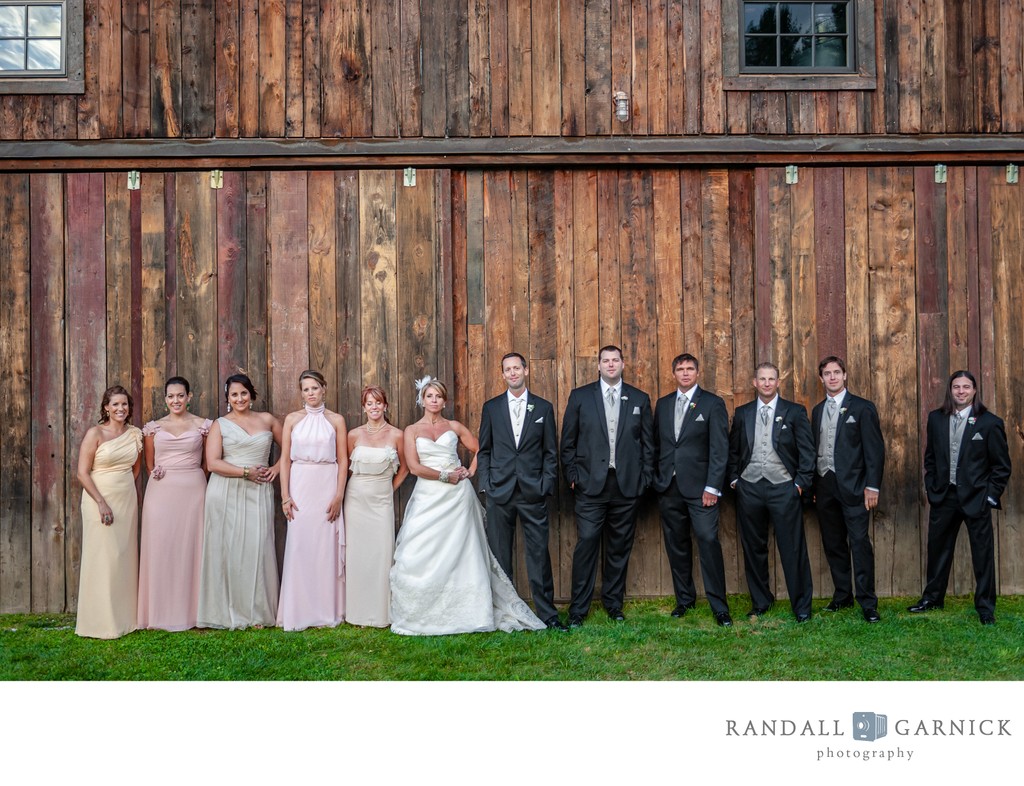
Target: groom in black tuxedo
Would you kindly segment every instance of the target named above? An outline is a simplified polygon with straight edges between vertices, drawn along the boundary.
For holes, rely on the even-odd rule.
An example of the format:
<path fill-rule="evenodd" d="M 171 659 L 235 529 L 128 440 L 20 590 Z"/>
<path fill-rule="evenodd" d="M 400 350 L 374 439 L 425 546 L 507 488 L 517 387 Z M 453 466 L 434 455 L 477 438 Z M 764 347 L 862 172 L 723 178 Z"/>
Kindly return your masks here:
<path fill-rule="evenodd" d="M 597 562 L 604 537 L 604 556 L 602 601 L 610 619 L 621 621 L 628 562 L 634 539 L 637 512 L 641 496 L 651 483 L 653 471 L 653 423 L 649 395 L 621 381 L 624 363 L 621 351 L 617 346 L 604 346 L 599 353 L 599 381 L 574 389 L 570 394 L 563 420 L 561 444 L 561 459 L 566 480 L 574 492 L 578 540 L 573 555 L 571 600 L 569 610 L 569 627 L 580 627 L 589 611 L 596 580 Z"/>
<path fill-rule="evenodd" d="M 522 523 L 528 579 L 537 615 L 552 629 L 568 630 L 559 619 L 554 602 L 553 578 L 548 546 L 549 524 L 546 498 L 553 493 L 557 477 L 557 450 L 554 412 L 551 403 L 527 391 L 528 364 L 521 354 L 513 352 L 502 357 L 502 376 L 508 387 L 507 392 L 486 402 L 482 411 L 477 458 L 477 470 L 480 490 L 485 493 L 487 515 L 486 528 L 489 546 L 505 573 L 511 578 L 516 518 Z"/>

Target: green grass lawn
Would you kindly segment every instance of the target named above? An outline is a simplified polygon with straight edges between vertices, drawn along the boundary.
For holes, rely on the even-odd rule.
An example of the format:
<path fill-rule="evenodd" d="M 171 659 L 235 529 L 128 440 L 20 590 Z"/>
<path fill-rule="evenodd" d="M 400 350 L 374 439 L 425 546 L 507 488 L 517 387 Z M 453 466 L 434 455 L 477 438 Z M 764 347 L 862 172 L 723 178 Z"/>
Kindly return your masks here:
<path fill-rule="evenodd" d="M 236 631 L 138 632 L 110 642 L 75 637 L 73 615 L 0 615 L 0 680 L 1018 680 L 1024 678 L 1024 597 L 999 598 L 996 626 L 980 626 L 970 598 L 947 598 L 945 611 L 911 616 L 905 608 L 917 598 L 889 599 L 880 602 L 881 624 L 864 624 L 858 608 L 832 614 L 819 611 L 826 601 L 816 601 L 814 618 L 806 625 L 796 625 L 785 601 L 760 620 L 752 623 L 741 615 L 750 605 L 746 596 L 730 598 L 736 624 L 730 629 L 717 628 L 704 601 L 682 619 L 669 618 L 670 598 L 627 603 L 625 623 L 612 623 L 596 604 L 584 627 L 566 634 L 552 631 L 402 638 L 387 631 L 350 627 L 289 633 L 276 629 Z"/>

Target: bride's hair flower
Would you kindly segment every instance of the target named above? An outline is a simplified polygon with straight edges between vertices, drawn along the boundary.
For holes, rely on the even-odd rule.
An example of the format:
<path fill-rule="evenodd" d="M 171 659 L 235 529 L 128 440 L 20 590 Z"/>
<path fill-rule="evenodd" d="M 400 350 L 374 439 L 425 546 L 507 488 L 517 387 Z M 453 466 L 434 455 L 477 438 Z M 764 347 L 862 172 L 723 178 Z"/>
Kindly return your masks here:
<path fill-rule="evenodd" d="M 435 379 L 428 374 L 424 377 L 415 381 L 415 386 L 417 391 L 416 402 L 415 402 L 418 407 L 423 408 L 423 397 L 422 399 L 423 389 Z"/>

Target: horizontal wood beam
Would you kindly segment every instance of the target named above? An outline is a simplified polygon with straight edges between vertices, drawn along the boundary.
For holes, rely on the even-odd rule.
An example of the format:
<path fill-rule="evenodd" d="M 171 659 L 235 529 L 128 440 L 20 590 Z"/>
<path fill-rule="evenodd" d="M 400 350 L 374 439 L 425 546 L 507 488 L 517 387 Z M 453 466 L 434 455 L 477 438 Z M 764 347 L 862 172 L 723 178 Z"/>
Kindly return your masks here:
<path fill-rule="evenodd" d="M 961 163 L 1024 163 L 1024 135 L 896 136 L 840 136 L 768 135 L 762 136 L 614 137 L 587 138 L 537 137 L 433 139 L 426 138 L 357 140 L 227 139 L 181 140 L 176 139 L 0 141 L 0 171 L 147 170 L 217 169 L 347 169 L 416 167 L 462 169 L 528 167 L 678 166 L 827 165 Z"/>

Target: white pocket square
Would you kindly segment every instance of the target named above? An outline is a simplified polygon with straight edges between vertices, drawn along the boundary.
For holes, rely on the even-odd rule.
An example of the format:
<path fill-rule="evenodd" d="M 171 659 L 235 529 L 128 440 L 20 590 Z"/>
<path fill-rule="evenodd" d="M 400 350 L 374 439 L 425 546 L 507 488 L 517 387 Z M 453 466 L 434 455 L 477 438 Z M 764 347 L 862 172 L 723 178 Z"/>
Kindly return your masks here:
<path fill-rule="evenodd" d="M 784 424 L 783 423 L 780 430 L 786 430 L 787 428 L 788 427 Z"/>
<path fill-rule="evenodd" d="M 535 421 L 535 423 L 542 423 L 544 419 L 542 416 Z"/>
<path fill-rule="evenodd" d="M 635 406 L 633 410 L 633 415 L 639 415 L 640 413 L 640 408 L 639 406 Z"/>
<path fill-rule="evenodd" d="M 973 437 L 972 436 L 972 441 L 979 440 L 983 440 L 983 436 L 979 433 L 975 433 Z"/>
<path fill-rule="evenodd" d="M 856 423 L 854 416 L 850 415 L 846 421 L 845 421 L 847 424 L 852 423 Z"/>
<path fill-rule="evenodd" d="M 695 422 L 700 422 L 705 421 L 704 415 L 700 414 L 696 418 Z"/>

